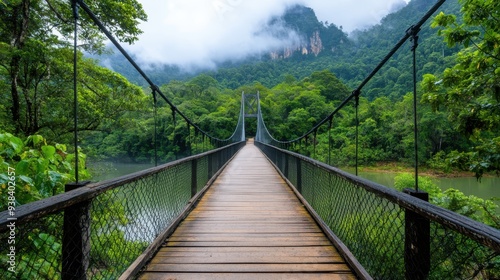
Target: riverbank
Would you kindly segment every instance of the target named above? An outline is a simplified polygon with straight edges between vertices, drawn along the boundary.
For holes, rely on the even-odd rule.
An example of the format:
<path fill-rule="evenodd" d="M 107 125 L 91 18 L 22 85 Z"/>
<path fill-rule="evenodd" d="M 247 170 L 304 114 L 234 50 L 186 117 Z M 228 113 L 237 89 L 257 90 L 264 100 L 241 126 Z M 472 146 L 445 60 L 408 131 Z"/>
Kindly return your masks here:
<path fill-rule="evenodd" d="M 382 162 L 372 166 L 361 166 L 357 169 L 361 172 L 386 173 L 414 173 L 415 171 L 414 167 L 409 166 L 405 166 L 404 164 L 396 162 Z M 419 167 L 419 176 L 425 176 L 435 178 L 476 178 L 474 172 L 470 172 L 458 170 L 454 170 L 450 172 L 447 172 L 436 170 L 431 169 L 427 167 Z M 485 173 L 482 177 L 499 177 L 494 173 Z"/>

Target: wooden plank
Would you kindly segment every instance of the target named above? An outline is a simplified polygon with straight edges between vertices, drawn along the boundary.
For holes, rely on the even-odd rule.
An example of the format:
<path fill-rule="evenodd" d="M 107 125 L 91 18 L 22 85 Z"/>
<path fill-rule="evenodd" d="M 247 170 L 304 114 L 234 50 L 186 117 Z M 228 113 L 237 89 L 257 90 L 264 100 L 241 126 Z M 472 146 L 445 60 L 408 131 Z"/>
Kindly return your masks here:
<path fill-rule="evenodd" d="M 265 204 L 261 201 L 229 201 L 215 200 L 210 202 L 212 204 L 203 205 L 199 205 L 199 208 L 194 213 L 199 213 L 208 210 L 213 209 L 217 209 L 226 208 L 229 210 L 237 210 L 249 213 L 253 213 L 253 211 L 267 211 L 269 215 L 276 215 L 275 211 L 297 211 L 306 210 L 301 205 L 295 204 L 291 202 L 286 203 L 286 206 L 282 207 L 277 206 L 278 203 L 274 201 L 270 201 Z M 230 205 L 232 206 L 224 205 L 226 206 L 216 204 L 220 204 L 229 203 L 240 203 L 242 208 L 236 208 L 239 206 Z M 264 207 L 262 208 L 256 208 L 258 207 Z M 204 209 L 203 211 L 199 209 Z"/>
<path fill-rule="evenodd" d="M 256 251 L 254 252 L 237 251 L 233 252 L 218 252 L 220 253 L 212 252 L 188 251 L 178 251 L 170 250 L 166 251 L 159 251 L 157 255 L 157 259 L 168 258 L 174 263 L 179 258 L 200 258 L 209 259 L 222 258 L 226 259 L 217 261 L 222 263 L 228 260 L 237 260 L 240 258 L 247 258 L 247 262 L 254 262 L 255 259 L 264 260 L 270 263 L 273 259 L 275 263 L 277 257 L 282 261 L 287 262 L 288 259 L 296 258 L 306 260 L 312 258 L 327 258 L 331 262 L 340 262 L 341 258 L 336 254 L 329 254 L 326 252 L 317 252 L 313 253 L 306 251 L 299 251 L 290 253 L 284 252 L 272 252 L 264 253 Z M 237 247 L 226 247 L 229 248 L 239 248 Z"/>
<path fill-rule="evenodd" d="M 350 273 L 350 270 L 348 266 L 344 264 L 283 264 L 279 263 L 269 264 L 250 264 L 246 263 L 244 264 L 234 264 L 230 265 L 226 264 L 195 264 L 197 265 L 189 264 L 150 264 L 146 267 L 148 272 L 161 272 L 165 271 L 170 272 L 194 272 L 198 273 L 215 272 L 237 272 L 241 273 L 250 272 L 256 272 L 260 273 L 265 272 L 327 272 Z"/>
<path fill-rule="evenodd" d="M 269 247 L 269 241 L 265 242 L 259 241 L 249 241 L 231 242 L 225 241 L 215 242 L 170 242 L 166 242 L 167 246 L 175 247 L 210 247 L 219 246 L 217 247 L 226 246 L 231 247 L 240 246 L 244 247 L 248 246 L 259 247 Z M 281 246 L 331 246 L 331 241 L 275 241 L 272 245 Z"/>
<path fill-rule="evenodd" d="M 279 229 L 281 228 L 267 229 L 250 228 L 246 229 L 227 229 L 223 232 L 228 233 L 238 233 L 236 234 L 243 233 L 253 234 L 264 233 L 316 233 L 321 231 L 317 229 L 309 229 L 293 228 L 289 228 Z M 193 231 L 188 229 L 179 230 L 179 229 L 176 231 L 180 234 L 191 233 L 195 232 L 198 234 L 202 234 L 219 233 L 219 229 L 209 229 Z"/>
<path fill-rule="evenodd" d="M 159 256 L 154 259 L 151 264 L 211 264 L 217 263 L 222 264 L 253 264 L 276 263 L 276 257 L 267 255 L 263 256 L 255 256 L 251 257 L 239 254 L 237 255 L 231 255 L 229 259 L 227 255 L 219 255 L 207 257 L 208 256 L 178 256 L 174 258 L 170 256 Z M 328 256 L 324 257 L 306 257 L 302 256 L 298 257 L 294 256 L 284 256 L 280 258 L 280 262 L 285 263 L 303 264 L 336 263 L 343 263 L 344 261 L 340 256 L 332 257 Z"/>
<path fill-rule="evenodd" d="M 313 229 L 317 230 L 319 227 L 310 223 L 306 221 L 296 221 L 293 223 L 272 223 L 264 222 L 242 223 L 240 220 L 240 223 L 208 222 L 191 221 L 190 223 L 185 223 L 179 226 L 178 230 L 187 229 L 194 229 L 192 230 L 200 229 L 205 230 L 205 229 L 224 232 L 226 228 L 233 229 L 255 229 L 259 230 L 266 229 L 281 229 L 286 228 L 309 229 Z"/>
<path fill-rule="evenodd" d="M 313 222 L 312 219 L 307 219 L 303 217 L 288 216 L 272 217 L 267 217 L 261 218 L 258 216 L 245 216 L 245 220 L 249 222 L 255 222 L 259 221 L 266 222 L 291 222 L 296 221 L 298 222 L 309 221 Z M 212 222 L 222 221 L 235 222 L 241 221 L 241 216 L 234 214 L 231 216 L 221 217 L 204 217 L 207 223 Z M 198 220 L 201 216 L 195 217 L 187 217 L 184 221 L 189 221 Z"/>
<path fill-rule="evenodd" d="M 266 210 L 254 209 L 251 211 L 234 210 L 218 211 L 208 208 L 200 208 L 197 210 L 192 212 L 193 215 L 204 214 L 208 216 L 216 215 L 220 215 L 225 216 L 228 212 L 231 213 L 231 211 L 237 214 L 250 216 L 254 215 L 267 216 L 273 217 L 274 216 L 278 216 L 287 215 L 300 217 L 300 214 L 305 214 L 309 213 L 304 209 L 296 210 L 276 210 L 271 214 Z"/>
<path fill-rule="evenodd" d="M 252 237 L 267 238 L 296 238 L 300 239 L 307 238 L 326 238 L 323 233 L 276 233 L 272 234 L 268 233 L 262 233 L 257 235 L 253 234 L 243 233 L 238 234 L 228 233 L 203 234 L 203 235 L 192 233 L 194 234 L 183 234 L 173 233 L 169 239 L 169 240 L 173 240 L 175 238 L 239 238 L 237 239 L 244 238 Z"/>
<path fill-rule="evenodd" d="M 329 240 L 325 237 L 279 237 L 255 236 L 250 235 L 242 236 L 236 236 L 214 235 L 210 235 L 202 234 L 204 235 L 192 236 L 178 236 L 170 238 L 167 242 L 247 242 L 250 240 L 253 242 L 265 242 L 269 246 L 270 241 L 274 247 L 278 246 L 276 242 L 295 242 L 302 241 L 307 242 L 328 242 Z M 329 245 L 328 243 L 325 245 Z"/>
<path fill-rule="evenodd" d="M 215 231 L 219 229 L 222 233 L 226 228 L 237 229 L 248 228 L 260 230 L 268 228 L 271 229 L 289 228 L 308 229 L 318 230 L 319 227 L 310 225 L 308 221 L 301 220 L 291 217 L 287 220 L 274 219 L 270 218 L 263 221 L 255 221 L 255 220 L 255 216 L 239 216 L 245 218 L 250 218 L 254 219 L 251 223 L 246 224 L 240 220 L 230 219 L 220 220 L 212 218 L 208 221 L 200 222 L 196 220 L 189 221 L 195 223 L 191 225 L 184 224 L 179 227 L 181 229 L 193 229 L 197 228 L 202 229 L 207 229 Z"/>
<path fill-rule="evenodd" d="M 193 279 L 225 279 L 279 279 L 355 279 L 349 267 L 286 183 L 277 173 L 259 151 L 253 145 L 247 145 L 224 170 L 195 208 L 168 239 L 152 261 L 146 266 L 140 279 Z"/>
<path fill-rule="evenodd" d="M 278 257 L 289 256 L 335 256 L 339 254 L 333 246 L 309 246 L 307 247 L 175 247 L 161 248 L 157 255 L 168 254 L 198 254 L 236 254 L 253 255 L 257 254 L 270 255 Z"/>
<path fill-rule="evenodd" d="M 207 273 L 203 274 L 197 273 L 171 273 L 167 274 L 151 273 L 146 273 L 140 278 L 146 280 L 168 280 L 172 279 L 179 280 L 257 280 L 288 280 L 292 279 L 297 280 L 356 280 L 355 276 L 349 274 L 327 273 L 254 273 Z"/>

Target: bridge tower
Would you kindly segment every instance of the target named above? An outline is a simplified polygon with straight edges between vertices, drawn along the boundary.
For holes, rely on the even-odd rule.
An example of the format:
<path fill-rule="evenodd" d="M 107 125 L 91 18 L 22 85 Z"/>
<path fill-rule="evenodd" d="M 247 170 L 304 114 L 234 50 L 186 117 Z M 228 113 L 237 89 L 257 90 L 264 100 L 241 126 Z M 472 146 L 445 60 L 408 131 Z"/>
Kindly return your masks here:
<path fill-rule="evenodd" d="M 258 112 L 259 93 L 252 94 L 248 93 L 243 93 L 244 103 L 244 110 L 245 114 L 244 117 L 247 118 L 257 118 Z"/>

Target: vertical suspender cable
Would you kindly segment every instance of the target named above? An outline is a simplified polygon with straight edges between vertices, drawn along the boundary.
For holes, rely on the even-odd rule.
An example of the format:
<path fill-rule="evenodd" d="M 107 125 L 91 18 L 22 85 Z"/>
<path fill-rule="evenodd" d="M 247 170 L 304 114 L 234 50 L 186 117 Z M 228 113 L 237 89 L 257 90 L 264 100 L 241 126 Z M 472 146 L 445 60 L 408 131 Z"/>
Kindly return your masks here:
<path fill-rule="evenodd" d="M 171 106 L 171 110 L 173 123 L 173 134 L 172 143 L 175 147 L 176 143 L 177 145 L 176 140 L 176 112 L 175 108 Z M 178 157 L 178 153 L 175 153 L 175 158 L 177 161 Z"/>
<path fill-rule="evenodd" d="M 313 144 L 313 157 L 311 158 L 316 158 L 316 154 L 317 140 L 317 131 L 316 129 L 314 133 Z"/>
<path fill-rule="evenodd" d="M 414 100 L 413 104 L 414 114 L 414 138 L 415 160 L 415 189 L 418 193 L 419 189 L 419 182 L 418 178 L 419 172 L 418 167 L 419 163 L 418 152 L 418 136 L 417 103 L 417 79 L 416 56 L 416 52 L 418 45 L 418 38 L 419 40 L 418 34 L 421 29 L 417 28 L 411 27 L 408 32 L 411 32 L 412 37 L 410 38 L 413 43 L 412 49 L 413 55 L 413 94 Z"/>
<path fill-rule="evenodd" d="M 189 123 L 187 123 L 188 137 L 187 137 L 189 144 L 189 156 L 192 156 L 193 152 L 192 154 L 192 144 L 193 140 L 191 135 L 191 128 Z"/>
<path fill-rule="evenodd" d="M 74 114 L 74 138 L 75 160 L 75 180 L 78 185 L 79 182 L 79 163 L 78 140 L 78 100 L 77 77 L 77 62 L 78 56 L 77 52 L 78 30 L 78 21 L 79 17 L 78 12 L 78 0 L 72 0 L 72 5 L 74 21 L 74 46 L 73 69 L 73 80 L 74 102 L 73 106 Z"/>
<path fill-rule="evenodd" d="M 153 92 L 154 108 L 154 135 L 153 139 L 154 145 L 154 157 L 155 167 L 158 166 L 158 137 L 157 128 L 158 124 L 157 111 L 157 92 L 155 88 L 153 86 L 152 88 Z"/>
<path fill-rule="evenodd" d="M 332 116 L 329 121 L 328 134 L 328 164 L 331 165 L 331 148 L 332 144 L 331 131 L 333 123 L 333 116 Z"/>
<path fill-rule="evenodd" d="M 242 121 L 242 128 L 241 137 L 240 141 L 246 141 L 246 128 L 245 111 L 245 99 L 244 92 L 243 90 L 242 95 L 240 113 L 240 117 Z"/>
<path fill-rule="evenodd" d="M 355 98 L 356 116 L 356 152 L 355 159 L 356 161 L 355 166 L 355 175 L 358 176 L 358 167 L 359 149 L 359 94 L 356 94 Z"/>

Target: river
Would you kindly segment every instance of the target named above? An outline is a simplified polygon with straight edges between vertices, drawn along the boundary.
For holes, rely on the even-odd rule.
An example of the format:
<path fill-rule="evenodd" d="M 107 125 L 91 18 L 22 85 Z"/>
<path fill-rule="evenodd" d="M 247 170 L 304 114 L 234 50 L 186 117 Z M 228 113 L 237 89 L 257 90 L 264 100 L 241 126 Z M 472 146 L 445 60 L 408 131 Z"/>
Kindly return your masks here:
<path fill-rule="evenodd" d="M 90 172 L 93 176 L 91 180 L 94 182 L 102 181 L 115 178 L 126 175 L 149 168 L 153 167 L 155 164 L 145 164 L 131 163 L 111 162 L 107 161 L 95 162 L 90 161 L 86 163 Z"/>
<path fill-rule="evenodd" d="M 483 177 L 480 182 L 474 177 L 470 177 L 446 177 L 432 178 L 432 181 L 443 190 L 451 188 L 457 189 L 468 195 L 474 195 L 480 198 L 487 199 L 493 198 L 495 197 L 500 198 L 500 177 Z M 393 188 L 394 186 L 394 179 L 399 173 L 390 173 L 368 172 L 360 172 L 359 175 L 364 178 L 388 187 Z"/>

